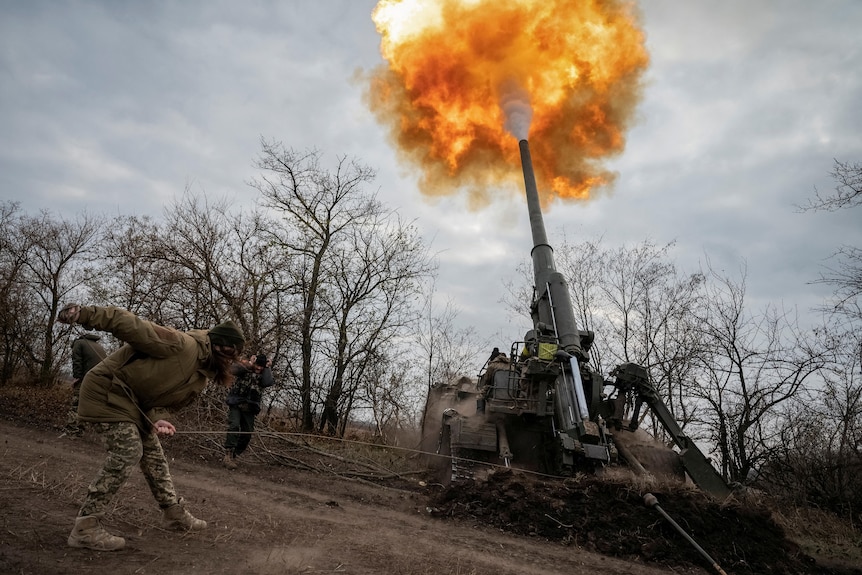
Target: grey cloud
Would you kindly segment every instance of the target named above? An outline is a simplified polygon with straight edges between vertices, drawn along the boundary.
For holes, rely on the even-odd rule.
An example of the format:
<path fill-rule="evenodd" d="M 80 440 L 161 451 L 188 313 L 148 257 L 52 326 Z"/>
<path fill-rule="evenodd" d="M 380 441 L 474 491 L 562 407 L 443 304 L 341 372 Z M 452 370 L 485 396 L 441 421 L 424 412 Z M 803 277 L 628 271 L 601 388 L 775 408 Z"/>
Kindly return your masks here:
<path fill-rule="evenodd" d="M 355 71 L 379 64 L 379 38 L 370 19 L 373 0 L 276 1 L 108 2 L 84 0 L 74 3 L 6 2 L 0 12 L 0 192 L 33 211 L 46 207 L 71 213 L 84 209 L 159 214 L 162 204 L 190 184 L 215 196 L 230 194 L 249 204 L 254 196 L 245 184 L 253 175 L 260 137 L 275 138 L 294 148 L 320 148 L 331 161 L 338 153 L 354 156 L 377 169 L 380 197 L 417 222 L 437 250 L 459 256 L 442 257 L 440 291 L 457 297 L 467 323 L 486 335 L 510 328 L 518 338 L 521 325 L 500 310 L 501 282 L 531 249 L 526 212 L 519 194 L 476 214 L 467 213 L 458 198 L 426 203 L 418 194 L 415 175 L 397 163 L 397 154 L 362 102 L 362 86 L 352 80 Z M 829 192 L 832 160 L 862 161 L 862 78 L 858 24 L 862 19 L 862 2 L 844 1 L 681 3 L 674 0 L 652 0 L 641 5 L 652 62 L 637 123 L 627 135 L 627 150 L 607 164 L 620 175 L 616 185 L 587 204 L 557 204 L 546 216 L 549 231 L 563 229 L 592 240 L 602 234 L 609 243 L 676 240 L 680 264 L 695 268 L 707 255 L 723 269 L 734 270 L 742 257 L 747 261 L 752 302 L 784 301 L 806 308 L 823 296 L 823 289 L 809 283 L 840 243 L 862 244 L 858 214 L 798 214 L 793 207 L 818 189 Z M 508 260 L 487 255 L 506 252 Z"/>

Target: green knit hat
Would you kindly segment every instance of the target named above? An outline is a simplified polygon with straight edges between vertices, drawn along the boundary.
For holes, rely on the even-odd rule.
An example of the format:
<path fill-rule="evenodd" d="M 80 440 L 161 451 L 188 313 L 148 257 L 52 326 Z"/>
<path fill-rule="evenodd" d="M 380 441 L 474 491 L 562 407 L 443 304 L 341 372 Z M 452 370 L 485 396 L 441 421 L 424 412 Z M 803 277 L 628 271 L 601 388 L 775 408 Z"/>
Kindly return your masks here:
<path fill-rule="evenodd" d="M 214 327 L 208 331 L 209 338 L 212 344 L 219 345 L 232 345 L 238 348 L 242 348 L 245 342 L 244 336 L 240 328 L 232 321 L 229 320 Z"/>

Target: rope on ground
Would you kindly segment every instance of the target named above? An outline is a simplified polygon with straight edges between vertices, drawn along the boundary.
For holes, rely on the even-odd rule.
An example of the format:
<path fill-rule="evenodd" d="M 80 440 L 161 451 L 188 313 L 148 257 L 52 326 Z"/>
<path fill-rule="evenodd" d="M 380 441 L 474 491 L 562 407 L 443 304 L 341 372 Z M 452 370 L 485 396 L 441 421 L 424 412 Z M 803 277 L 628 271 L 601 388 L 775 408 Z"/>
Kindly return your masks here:
<path fill-rule="evenodd" d="M 315 434 L 295 432 L 257 431 L 247 432 L 230 432 L 237 434 L 257 435 L 262 441 L 265 437 L 282 439 L 297 438 L 330 441 L 385 450 L 399 451 L 411 454 L 443 459 L 450 461 L 457 458 L 452 456 L 405 447 L 385 445 L 369 442 Z M 296 458 L 290 457 L 274 451 L 261 441 L 264 451 L 275 461 L 282 464 L 292 465 L 309 470 L 335 473 L 332 469 L 320 469 Z M 301 443 L 290 442 L 298 448 L 338 460 L 344 463 L 350 463 L 372 468 L 371 464 L 364 464 L 354 459 L 348 459 L 311 446 L 306 440 Z M 406 475 L 417 475 L 427 470 L 412 471 L 405 473 L 394 472 L 378 465 L 378 468 L 388 475 L 383 476 L 365 473 L 364 477 L 373 477 L 381 479 L 388 479 L 397 478 L 406 479 Z M 461 457 L 457 457 L 458 460 L 469 463 L 502 470 L 511 469 L 509 466 Z M 217 431 L 201 430 L 181 431 L 177 430 L 174 435 L 225 435 L 227 431 L 221 430 Z M 519 468 L 518 472 L 542 478 L 553 479 L 559 479 L 559 476 Z M 357 472 L 350 472 L 350 476 L 360 480 L 363 476 Z"/>

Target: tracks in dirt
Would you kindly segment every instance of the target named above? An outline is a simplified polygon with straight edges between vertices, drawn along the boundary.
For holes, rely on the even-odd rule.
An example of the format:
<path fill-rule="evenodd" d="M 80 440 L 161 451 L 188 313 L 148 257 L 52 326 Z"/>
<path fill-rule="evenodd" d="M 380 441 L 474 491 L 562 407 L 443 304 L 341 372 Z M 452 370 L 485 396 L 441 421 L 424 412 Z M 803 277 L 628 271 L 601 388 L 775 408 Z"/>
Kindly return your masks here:
<path fill-rule="evenodd" d="M 667 571 L 627 562 L 536 539 L 512 535 L 468 521 L 449 521 L 430 517 L 425 508 L 426 495 L 385 489 L 338 478 L 267 465 L 249 464 L 233 473 L 214 462 L 190 461 L 172 453 L 170 442 L 165 443 L 176 485 L 196 515 L 208 521 L 210 527 L 203 533 L 177 536 L 158 527 L 159 514 L 140 473 L 136 472 L 121 492 L 119 504 L 107 519 L 108 527 L 129 539 L 128 549 L 113 554 L 66 548 L 65 541 L 82 495 L 103 460 L 103 451 L 93 437 L 75 441 L 57 439 L 57 434 L 0 422 L 0 503 L 4 510 L 0 531 L 0 572 L 33 574 L 94 573 L 141 573 L 274 574 L 327 573 L 425 575 L 591 575 L 597 571 L 610 575 L 656 575 Z"/>

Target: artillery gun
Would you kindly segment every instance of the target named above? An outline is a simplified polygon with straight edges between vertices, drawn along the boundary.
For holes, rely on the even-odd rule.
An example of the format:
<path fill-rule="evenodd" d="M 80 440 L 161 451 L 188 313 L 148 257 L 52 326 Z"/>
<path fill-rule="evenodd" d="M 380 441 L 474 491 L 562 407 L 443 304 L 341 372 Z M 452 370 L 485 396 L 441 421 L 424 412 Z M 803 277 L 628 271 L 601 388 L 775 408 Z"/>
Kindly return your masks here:
<path fill-rule="evenodd" d="M 623 460 L 638 471 L 646 470 L 625 436 L 636 432 L 642 408 L 646 404 L 680 450 L 664 449 L 702 489 L 723 500 L 731 491 L 697 446 L 683 432 L 651 384 L 646 368 L 629 362 L 616 367 L 606 379 L 590 367 L 587 356 L 595 338 L 592 332 L 578 329 L 566 281 L 555 268 L 553 250 L 547 241 L 528 141 L 520 139 L 519 144 L 533 244 L 531 253 L 534 275 L 534 292 L 531 306 L 532 328 L 521 341 L 512 342 L 508 355 L 495 348 L 475 382 L 465 378 L 453 384 L 431 388 L 425 418 L 425 436 L 437 428 L 437 450 L 452 465 L 444 470 L 445 480 L 473 479 L 490 463 L 566 477 L 578 471 L 601 468 Z M 625 420 L 626 406 L 633 406 L 631 416 Z"/>

